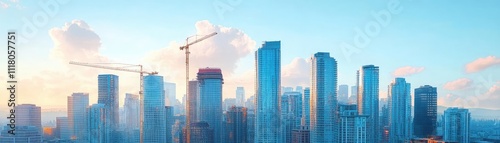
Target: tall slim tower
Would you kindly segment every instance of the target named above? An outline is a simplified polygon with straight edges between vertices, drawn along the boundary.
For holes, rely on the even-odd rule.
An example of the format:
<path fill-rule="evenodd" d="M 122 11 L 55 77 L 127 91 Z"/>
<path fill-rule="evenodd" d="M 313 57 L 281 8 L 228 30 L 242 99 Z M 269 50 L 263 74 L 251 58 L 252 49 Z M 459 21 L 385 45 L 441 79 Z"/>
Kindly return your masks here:
<path fill-rule="evenodd" d="M 414 114 L 413 127 L 414 131 L 413 132 L 415 136 L 422 138 L 426 138 L 430 136 L 436 135 L 437 106 L 437 91 L 436 87 L 433 87 L 429 85 L 425 85 L 415 89 L 414 92 Z"/>
<path fill-rule="evenodd" d="M 247 142 L 247 108 L 243 107 L 239 107 L 233 106 L 227 111 L 226 116 L 226 132 L 228 136 L 227 137 L 228 140 L 224 141 L 227 143 L 240 143 Z"/>
<path fill-rule="evenodd" d="M 264 143 L 275 143 L 279 142 L 280 130 L 280 94 L 281 82 L 280 74 L 281 72 L 280 41 L 267 41 L 262 44 L 262 47 L 257 50 L 255 54 L 256 74 L 255 91 L 256 89 L 256 112 L 255 135 L 255 142 Z"/>
<path fill-rule="evenodd" d="M 40 137 L 43 134 L 43 130 L 41 122 L 41 107 L 37 106 L 33 104 L 21 104 L 14 107 L 16 119 L 16 126 L 34 126 L 38 129 Z"/>
<path fill-rule="evenodd" d="M 174 107 L 172 106 L 165 106 L 165 113 L 166 129 L 166 141 L 169 142 L 173 142 L 172 127 L 175 123 L 174 114 Z"/>
<path fill-rule="evenodd" d="M 339 138 L 338 142 L 343 143 L 349 143 L 347 142 L 356 143 L 363 143 L 367 142 L 366 136 L 367 137 L 366 123 L 367 115 L 358 115 L 357 108 L 358 107 L 354 104 L 340 104 L 338 105 L 339 119 Z"/>
<path fill-rule="evenodd" d="M 198 111 L 200 110 L 198 105 L 200 101 L 199 100 L 199 88 L 198 81 L 196 80 L 193 80 L 189 81 L 189 88 L 188 99 L 189 109 L 187 109 L 189 114 L 190 122 L 193 123 L 198 121 L 198 116 L 199 112 Z"/>
<path fill-rule="evenodd" d="M 310 116 L 311 142 L 318 143 L 331 143 L 337 141 L 336 115 L 337 97 L 337 61 L 332 57 L 330 57 L 330 54 L 325 52 L 317 52 L 312 58 L 312 77 L 311 96 L 310 101 L 311 105 L 310 110 Z"/>
<path fill-rule="evenodd" d="M 149 75 L 144 77 L 144 98 L 143 96 L 144 101 L 143 106 L 144 106 L 143 121 L 143 140 L 145 143 L 158 142 L 166 142 L 166 127 L 165 122 L 166 124 L 165 117 L 165 97 L 163 87 L 164 89 L 163 81 L 163 77 L 156 75 Z"/>
<path fill-rule="evenodd" d="M 244 105 L 245 101 L 245 92 L 244 87 L 237 87 L 236 92 L 236 106 L 240 106 L 242 107 L 246 105 Z"/>
<path fill-rule="evenodd" d="M 127 119 L 125 119 L 127 131 L 131 131 L 134 129 L 138 129 L 140 126 L 140 102 L 139 95 L 132 94 L 128 93 L 126 93 L 125 96 L 125 101 L 124 105 L 126 117 L 125 118 Z"/>
<path fill-rule="evenodd" d="M 71 139 L 76 141 L 77 142 L 86 142 L 87 136 L 87 121 L 86 110 L 89 105 L 89 94 L 87 93 L 74 93 L 70 96 L 68 96 L 68 105 L 67 103 L 68 109 L 67 107 L 69 126 L 71 134 Z"/>
<path fill-rule="evenodd" d="M 348 96 L 349 90 L 349 86 L 344 84 L 345 85 L 339 85 L 338 88 L 338 98 L 337 98 L 339 103 L 342 103 L 347 104 L 348 102 Z"/>
<path fill-rule="evenodd" d="M 453 142 L 467 143 L 471 140 L 469 140 L 470 136 L 470 113 L 468 109 L 454 108 L 448 108 L 448 109 L 444 111 L 443 124 L 444 128 L 444 133 L 443 140 Z"/>
<path fill-rule="evenodd" d="M 357 93 L 358 93 L 357 101 L 358 111 L 359 115 L 368 115 L 367 124 L 367 141 L 375 143 L 379 142 L 379 132 L 378 128 L 379 128 L 378 124 L 379 114 L 379 106 L 378 108 L 379 100 L 379 67 L 372 65 L 366 65 L 361 67 L 361 68 L 357 73 L 357 85 L 358 89 Z"/>
<path fill-rule="evenodd" d="M 198 117 L 200 121 L 206 121 L 209 125 L 214 131 L 214 142 L 221 142 L 222 134 L 222 118 L 223 114 L 222 107 L 222 90 L 223 78 L 222 74 L 221 69 L 217 68 L 203 68 L 198 71 L 197 79 L 199 83 L 199 117 Z"/>
<path fill-rule="evenodd" d="M 176 102 L 176 84 L 174 83 L 168 82 L 164 82 L 165 98 L 165 105 L 168 106 L 174 106 Z"/>
<path fill-rule="evenodd" d="M 106 113 L 109 115 L 105 116 L 107 120 L 109 120 L 110 121 L 106 123 L 109 124 L 110 130 L 108 131 L 112 132 L 118 129 L 119 125 L 119 80 L 117 75 L 109 74 L 100 74 L 102 75 L 98 75 L 98 102 L 99 104 L 103 104 L 108 111 Z"/>
<path fill-rule="evenodd" d="M 106 111 L 107 111 L 104 104 L 92 104 L 94 105 L 88 107 L 87 109 L 88 123 L 88 140 L 86 140 L 90 143 L 97 143 L 112 142 L 110 134 L 111 135 L 109 131 L 110 129 L 106 124 L 105 116 L 107 115 Z"/>
<path fill-rule="evenodd" d="M 390 111 L 389 118 L 389 142 L 393 143 L 410 142 L 412 136 L 411 131 L 411 94 L 410 83 L 407 83 L 404 78 L 396 78 L 388 87 L 389 113 Z"/>
<path fill-rule="evenodd" d="M 310 123 L 310 89 L 309 87 L 305 87 L 303 91 L 303 114 L 304 122 L 304 126 L 306 126 L 309 131 Z"/>

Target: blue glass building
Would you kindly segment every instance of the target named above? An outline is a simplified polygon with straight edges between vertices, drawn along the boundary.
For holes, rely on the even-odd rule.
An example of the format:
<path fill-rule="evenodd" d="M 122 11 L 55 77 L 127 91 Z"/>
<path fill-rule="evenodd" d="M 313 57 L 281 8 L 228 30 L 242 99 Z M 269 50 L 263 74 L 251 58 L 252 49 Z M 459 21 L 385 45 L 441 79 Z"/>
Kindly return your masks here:
<path fill-rule="evenodd" d="M 68 109 L 68 121 L 71 134 L 71 140 L 73 140 L 78 143 L 82 142 L 87 142 L 87 127 L 86 123 L 87 123 L 86 109 L 89 105 L 89 94 L 87 93 L 74 93 L 70 96 L 68 96 L 68 105 L 67 103 Z"/>
<path fill-rule="evenodd" d="M 88 119 L 87 123 L 88 131 L 88 143 L 100 143 L 109 142 L 111 141 L 109 129 L 110 129 L 107 125 L 105 116 L 107 115 L 106 111 L 107 111 L 104 104 L 93 104 L 93 105 L 87 108 L 87 113 Z"/>
<path fill-rule="evenodd" d="M 437 88 L 429 85 L 425 85 L 415 89 L 414 92 L 414 112 L 413 129 L 414 129 L 413 133 L 416 137 L 425 138 L 436 135 L 436 131 L 437 109 Z"/>
<path fill-rule="evenodd" d="M 329 53 L 321 52 L 317 52 L 312 58 L 312 81 L 310 103 L 310 118 L 311 142 L 318 143 L 329 143 L 336 142 L 337 133 L 336 132 L 336 117 L 337 95 L 337 62 L 332 56 L 331 58 Z"/>
<path fill-rule="evenodd" d="M 199 106 L 198 110 L 199 114 L 199 120 L 207 122 L 213 130 L 214 134 L 214 142 L 221 143 L 222 133 L 222 119 L 223 115 L 222 106 L 222 91 L 223 77 L 220 68 L 204 68 L 200 69 L 197 75 L 197 79 L 199 83 Z"/>
<path fill-rule="evenodd" d="M 264 143 L 276 143 L 280 141 L 280 92 L 281 82 L 280 74 L 281 72 L 280 41 L 267 41 L 262 44 L 262 47 L 257 50 L 255 54 L 256 74 L 255 91 L 256 89 L 256 109 L 255 138 L 255 142 Z"/>
<path fill-rule="evenodd" d="M 410 83 L 407 83 L 404 78 L 395 78 L 395 80 L 388 86 L 389 110 L 389 142 L 393 143 L 408 142 L 410 141 L 412 136 L 411 131 L 411 94 Z"/>
<path fill-rule="evenodd" d="M 357 101 L 358 111 L 359 115 L 368 115 L 367 124 L 367 142 L 379 143 L 379 132 L 378 128 L 379 120 L 378 122 L 379 116 L 379 67 L 372 65 L 364 65 L 357 73 L 357 85 L 358 89 L 357 93 L 358 93 Z"/>
<path fill-rule="evenodd" d="M 303 91 L 303 111 L 304 125 L 302 126 L 307 126 L 308 129 L 310 126 L 310 89 L 309 87 L 305 87 Z"/>
<path fill-rule="evenodd" d="M 166 142 L 166 134 L 165 107 L 165 97 L 163 87 L 164 89 L 163 81 L 163 77 L 156 75 L 149 75 L 144 77 L 144 89 L 143 93 L 144 99 L 143 104 L 144 108 L 143 112 L 143 139 L 144 143 L 153 143 Z"/>
<path fill-rule="evenodd" d="M 98 75 L 98 102 L 99 104 L 103 104 L 108 111 L 107 112 L 108 115 L 105 117 L 110 121 L 106 123 L 110 125 L 108 125 L 111 129 L 108 131 L 112 132 L 118 129 L 119 125 L 119 79 L 117 75 L 109 74 L 100 74 L 102 75 Z"/>

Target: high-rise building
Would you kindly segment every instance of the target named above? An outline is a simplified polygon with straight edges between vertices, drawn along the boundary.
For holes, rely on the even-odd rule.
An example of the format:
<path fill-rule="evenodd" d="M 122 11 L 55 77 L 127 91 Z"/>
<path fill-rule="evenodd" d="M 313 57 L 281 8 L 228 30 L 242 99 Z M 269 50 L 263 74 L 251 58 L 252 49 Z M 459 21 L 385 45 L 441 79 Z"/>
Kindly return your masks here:
<path fill-rule="evenodd" d="M 357 100 L 358 92 L 357 93 L 358 87 L 356 86 L 351 86 L 351 93 L 349 97 L 349 104 L 357 104 Z"/>
<path fill-rule="evenodd" d="M 354 104 L 339 104 L 338 108 L 339 114 L 339 138 L 338 142 L 343 143 L 366 143 L 367 141 L 367 125 L 366 121 L 368 117 L 367 115 L 359 115 L 357 111 L 357 106 Z"/>
<path fill-rule="evenodd" d="M 3 129 L 0 136 L 0 142 L 3 143 L 41 143 L 42 141 L 42 134 L 40 134 L 39 128 L 35 126 L 22 126 L 16 125 L 15 134 L 15 135 L 8 133 L 11 130 L 10 127 L 6 126 Z"/>
<path fill-rule="evenodd" d="M 282 115 L 285 114 L 291 115 L 291 125 L 293 129 L 297 129 L 300 128 L 301 122 L 303 115 L 303 109 L 302 111 L 303 105 L 303 101 L 301 92 L 285 92 L 282 97 L 281 100 L 281 109 Z M 290 130 L 290 134 L 291 136 L 291 132 Z"/>
<path fill-rule="evenodd" d="M 188 115 L 189 113 L 190 122 L 196 122 L 198 121 L 198 117 L 199 111 L 198 113 L 199 93 L 199 88 L 198 81 L 196 80 L 193 80 L 189 81 L 189 86 L 188 101 L 187 101 L 189 104 Z"/>
<path fill-rule="evenodd" d="M 88 137 L 87 142 L 92 143 L 98 143 L 111 142 L 111 135 L 109 130 L 111 129 L 107 123 L 106 115 L 109 115 L 105 112 L 110 111 L 106 109 L 104 104 L 94 104 L 87 108 L 88 126 L 87 125 L 88 133 L 87 132 Z"/>
<path fill-rule="evenodd" d="M 248 99 L 247 99 L 245 103 L 245 107 L 250 110 L 255 110 L 256 103 L 255 102 L 255 95 L 250 96 Z"/>
<path fill-rule="evenodd" d="M 108 111 L 106 113 L 109 115 L 105 116 L 107 120 L 109 120 L 110 121 L 105 123 L 107 124 L 111 124 L 109 125 L 110 129 L 109 132 L 113 132 L 118 129 L 119 125 L 119 79 L 117 75 L 109 74 L 102 74 L 98 75 L 98 102 L 99 104 L 103 104 Z"/>
<path fill-rule="evenodd" d="M 292 132 L 292 138 L 291 143 L 310 143 L 310 133 L 309 126 L 303 125 L 298 129 L 294 129 Z"/>
<path fill-rule="evenodd" d="M 62 140 L 70 140 L 71 136 L 71 134 L 70 130 L 68 117 L 56 117 L 56 137 L 57 137 Z"/>
<path fill-rule="evenodd" d="M 470 113 L 468 109 L 456 108 L 448 108 L 448 109 L 444 111 L 443 122 L 444 126 L 443 124 L 444 131 L 443 140 L 449 142 L 455 142 L 466 143 L 470 142 L 469 138 L 470 138 Z"/>
<path fill-rule="evenodd" d="M 173 106 L 165 106 L 165 114 L 166 136 L 166 141 L 169 142 L 173 142 L 172 130 L 174 123 L 175 125 L 174 111 Z"/>
<path fill-rule="evenodd" d="M 432 136 L 437 135 L 437 91 L 436 87 L 433 87 L 429 85 L 424 85 L 414 90 L 414 112 L 413 129 L 414 129 L 413 133 L 416 137 L 425 138 Z"/>
<path fill-rule="evenodd" d="M 308 126 L 307 127 L 309 131 L 310 121 L 310 89 L 309 87 L 305 87 L 303 91 L 303 116 L 305 124 L 304 126 Z"/>
<path fill-rule="evenodd" d="M 172 128 L 173 143 L 183 143 L 184 136 L 183 135 L 183 131 L 185 130 L 184 126 L 185 126 L 184 120 L 176 119 L 174 124 Z M 180 116 L 175 116 L 178 117 Z"/>
<path fill-rule="evenodd" d="M 14 107 L 16 119 L 15 125 L 18 126 L 34 126 L 38 129 L 40 136 L 43 134 L 43 130 L 41 122 L 41 107 L 37 106 L 33 104 L 21 104 Z"/>
<path fill-rule="evenodd" d="M 199 121 L 201 122 L 197 122 L 191 123 L 190 127 L 191 131 L 190 130 L 191 135 L 190 142 L 193 143 L 216 143 L 214 140 L 215 136 L 214 135 L 214 130 L 210 127 L 209 123 L 208 123 L 204 121 Z M 183 133 L 184 139 L 186 139 L 186 133 Z"/>
<path fill-rule="evenodd" d="M 243 107 L 238 107 L 234 106 L 230 108 L 226 114 L 226 130 L 227 140 L 224 141 L 227 143 L 242 143 L 247 141 L 247 109 Z"/>
<path fill-rule="evenodd" d="M 144 76 L 143 107 L 144 105 L 143 114 L 143 140 L 145 143 L 156 142 L 166 142 L 166 127 L 165 122 L 166 124 L 165 117 L 165 101 L 163 80 L 163 76 L 153 75 Z"/>
<path fill-rule="evenodd" d="M 317 52 L 312 58 L 312 81 L 310 103 L 310 122 L 311 138 L 311 142 L 318 143 L 328 143 L 335 142 L 337 137 L 336 130 L 337 132 L 336 123 L 337 89 L 337 61 L 332 57 L 330 57 L 330 54 L 325 52 Z"/>
<path fill-rule="evenodd" d="M 255 110 L 251 109 L 250 108 L 247 112 L 247 143 L 254 143 L 255 131 Z"/>
<path fill-rule="evenodd" d="M 339 85 L 338 88 L 338 93 L 337 91 L 338 97 L 337 99 L 339 103 L 343 103 L 346 104 L 350 101 L 348 101 L 349 90 L 349 86 L 344 84 L 343 85 Z"/>
<path fill-rule="evenodd" d="M 241 106 L 241 107 L 245 106 L 245 92 L 244 87 L 237 87 L 236 92 L 236 106 Z"/>
<path fill-rule="evenodd" d="M 127 93 L 126 92 L 124 104 L 125 114 L 126 114 L 125 119 L 126 127 L 127 131 L 133 131 L 131 130 L 136 129 L 140 128 L 140 102 L 139 95 L 138 95 Z"/>
<path fill-rule="evenodd" d="M 274 143 L 279 142 L 280 136 L 280 108 L 281 68 L 281 62 L 280 41 L 265 41 L 262 45 L 255 53 L 256 77 L 255 87 L 256 93 L 256 109 L 255 138 L 255 142 L 264 143 Z"/>
<path fill-rule="evenodd" d="M 389 108 L 387 104 L 382 104 L 381 114 L 380 119 L 381 134 L 381 138 L 382 142 L 386 143 L 389 142 Z"/>
<path fill-rule="evenodd" d="M 174 83 L 168 82 L 164 82 L 165 98 L 165 105 L 168 106 L 174 106 L 176 102 L 176 84 Z"/>
<path fill-rule="evenodd" d="M 199 85 L 199 106 L 198 110 L 199 114 L 199 120 L 207 122 L 213 130 L 214 134 L 214 142 L 221 142 L 222 132 L 222 116 L 223 111 L 222 102 L 222 90 L 223 78 L 222 74 L 221 69 L 217 68 L 202 68 L 198 70 L 197 78 Z"/>
<path fill-rule="evenodd" d="M 359 115 L 368 115 L 367 124 L 367 141 L 370 142 L 378 143 L 380 135 L 378 123 L 379 115 L 379 106 L 378 108 L 379 100 L 379 67 L 372 65 L 364 65 L 357 73 L 357 83 L 358 91 L 357 89 L 358 94 L 357 101 L 358 111 Z"/>
<path fill-rule="evenodd" d="M 232 106 L 236 106 L 236 98 L 225 98 L 223 101 L 223 111 L 228 111 L 230 107 L 231 108 Z"/>
<path fill-rule="evenodd" d="M 407 83 L 404 78 L 396 78 L 392 82 L 388 87 L 388 97 L 389 113 L 390 111 L 389 118 L 389 142 L 393 143 L 410 142 L 412 137 L 411 130 L 411 94 L 410 83 Z"/>
<path fill-rule="evenodd" d="M 68 102 L 67 106 L 68 106 L 67 111 L 69 124 L 71 135 L 71 139 L 77 142 L 87 142 L 87 121 L 86 110 L 89 105 L 89 94 L 87 93 L 74 93 L 70 96 L 68 96 Z"/>

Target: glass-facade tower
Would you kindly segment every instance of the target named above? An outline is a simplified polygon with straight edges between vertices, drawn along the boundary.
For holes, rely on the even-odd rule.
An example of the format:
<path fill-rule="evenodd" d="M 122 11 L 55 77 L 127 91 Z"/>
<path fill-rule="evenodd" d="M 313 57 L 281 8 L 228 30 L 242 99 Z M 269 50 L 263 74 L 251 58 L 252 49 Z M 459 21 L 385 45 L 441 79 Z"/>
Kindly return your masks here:
<path fill-rule="evenodd" d="M 367 141 L 369 142 L 378 143 L 379 141 L 378 136 L 379 138 L 379 132 L 378 128 L 379 120 L 378 122 L 379 116 L 379 106 L 378 108 L 379 102 L 379 67 L 372 65 L 366 65 L 361 67 L 361 68 L 357 73 L 357 85 L 358 89 L 357 94 L 358 94 L 357 101 L 358 111 L 359 115 L 368 115 L 367 124 Z"/>
<path fill-rule="evenodd" d="M 199 114 L 198 120 L 207 122 L 214 132 L 214 142 L 221 142 L 222 134 L 222 118 L 223 114 L 222 107 L 222 89 L 223 79 L 221 69 L 217 68 L 204 68 L 199 70 L 197 76 L 198 83 L 199 87 L 199 106 L 198 110 Z"/>
<path fill-rule="evenodd" d="M 425 138 L 431 136 L 436 135 L 436 131 L 437 109 L 437 91 L 436 87 L 433 87 L 429 85 L 425 85 L 415 89 L 414 92 L 414 112 L 413 129 L 414 129 L 413 133 L 416 137 Z"/>
<path fill-rule="evenodd" d="M 404 78 L 396 78 L 388 87 L 389 113 L 389 142 L 394 143 L 409 142 L 412 136 L 411 131 L 411 94 L 410 83 L 407 83 Z"/>
<path fill-rule="evenodd" d="M 166 134 L 165 107 L 165 100 L 163 80 L 163 76 L 153 75 L 144 76 L 144 90 L 143 94 L 144 98 L 143 104 L 144 108 L 143 113 L 144 118 L 143 121 L 143 139 L 144 143 L 149 143 L 166 142 Z"/>

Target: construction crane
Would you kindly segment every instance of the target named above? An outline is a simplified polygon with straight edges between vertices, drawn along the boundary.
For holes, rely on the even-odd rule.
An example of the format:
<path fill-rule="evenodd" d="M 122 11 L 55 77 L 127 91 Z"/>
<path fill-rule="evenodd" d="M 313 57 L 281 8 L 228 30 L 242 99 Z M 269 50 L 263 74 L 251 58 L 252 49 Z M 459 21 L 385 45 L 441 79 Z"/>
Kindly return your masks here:
<path fill-rule="evenodd" d="M 139 90 L 140 98 L 140 142 L 143 143 L 143 121 L 144 115 L 143 117 L 144 109 L 143 107 L 144 103 L 144 98 L 143 94 L 144 88 L 144 74 L 152 75 L 156 75 L 159 73 L 155 71 L 153 72 L 144 71 L 142 65 L 125 64 L 119 63 L 86 63 L 70 61 L 69 64 L 98 68 L 105 69 L 122 71 L 139 73 L 140 75 L 140 92 Z M 131 67 L 139 67 L 139 70 L 129 69 Z M 114 65 L 116 66 L 103 66 L 105 65 Z M 120 65 L 123 67 L 117 67 L 116 65 Z"/>
<path fill-rule="evenodd" d="M 217 34 L 218 33 L 214 32 L 212 34 L 206 35 L 201 38 L 194 41 L 190 43 L 188 42 L 189 38 L 191 38 L 196 36 L 198 35 L 191 36 L 186 38 L 186 45 L 180 47 L 180 50 L 185 50 L 186 60 L 185 58 L 186 70 L 186 94 L 188 98 L 185 100 L 187 100 L 186 109 L 187 113 L 186 114 L 186 137 L 186 142 L 189 143 L 190 143 L 190 117 L 189 98 L 189 93 L 188 95 L 189 89 L 189 54 L 190 54 L 189 50 L 189 46 L 190 46 L 197 43 L 202 41 L 213 36 Z"/>

